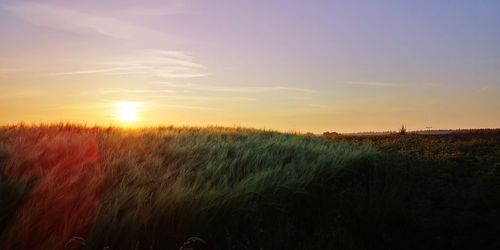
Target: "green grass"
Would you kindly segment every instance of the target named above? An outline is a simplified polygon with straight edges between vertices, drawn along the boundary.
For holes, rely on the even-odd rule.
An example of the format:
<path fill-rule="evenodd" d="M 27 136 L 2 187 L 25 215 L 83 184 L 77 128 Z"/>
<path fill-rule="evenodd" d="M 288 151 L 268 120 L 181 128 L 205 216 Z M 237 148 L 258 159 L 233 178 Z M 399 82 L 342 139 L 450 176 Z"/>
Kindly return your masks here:
<path fill-rule="evenodd" d="M 101 134 L 101 150 L 111 150 L 100 154 L 110 156 L 105 161 L 109 188 L 102 207 L 89 239 L 94 244 L 122 248 L 144 241 L 142 245 L 168 245 L 171 241 L 175 245 L 190 235 L 198 235 L 211 241 L 219 247 L 253 248 L 261 246 L 279 245 L 289 247 L 290 241 L 300 230 L 291 222 L 289 216 L 306 216 L 302 202 L 312 195 L 308 188 L 323 186 L 327 180 L 346 167 L 375 153 L 372 149 L 358 147 L 343 143 L 329 143 L 321 139 L 288 135 L 271 132 L 217 130 L 173 130 L 161 131 L 161 137 L 155 131 L 137 135 L 124 135 L 119 133 Z M 112 154 L 118 148 L 119 155 Z M 142 152 L 148 152 L 146 158 Z"/>
<path fill-rule="evenodd" d="M 499 142 L 486 137 L 485 144 L 495 146 L 489 149 L 475 145 L 484 157 L 479 160 L 445 160 L 426 156 L 426 148 L 442 147 L 416 137 L 400 137 L 372 139 L 346 138 L 327 139 L 313 136 L 295 135 L 247 129 L 207 128 L 176 128 L 172 127 L 132 130 L 113 128 L 83 128 L 67 126 L 5 128 L 1 130 L 4 152 L 29 138 L 60 135 L 70 140 L 79 133 L 95 133 L 105 180 L 101 204 L 94 222 L 85 238 L 85 249 L 179 249 L 186 237 L 197 236 L 207 241 L 210 248 L 219 249 L 497 249 L 500 245 L 500 168 L 494 154 Z M 2 197 L 2 214 L 10 214 L 30 189 L 27 180 L 9 179 L 3 175 L 0 190 Z M 16 159 L 17 164 L 10 160 L 5 160 L 2 169 L 11 169 L 33 152 L 5 152 L 4 159 Z M 3 217 L 0 226 L 7 227 L 10 220 Z M 38 141 L 32 138 L 36 150 L 43 150 Z M 446 142 L 453 152 L 456 141 L 451 140 Z M 407 153 L 407 143 L 413 145 L 412 153 Z"/>

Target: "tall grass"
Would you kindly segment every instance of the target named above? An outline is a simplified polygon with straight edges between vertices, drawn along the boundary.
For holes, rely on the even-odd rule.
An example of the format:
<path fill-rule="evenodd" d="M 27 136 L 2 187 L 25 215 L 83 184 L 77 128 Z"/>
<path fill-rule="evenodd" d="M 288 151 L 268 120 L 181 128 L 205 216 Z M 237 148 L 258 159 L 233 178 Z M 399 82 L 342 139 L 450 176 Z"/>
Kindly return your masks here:
<path fill-rule="evenodd" d="M 30 183 L 26 181 L 17 181 L 9 180 L 5 174 L 5 168 L 7 157 L 7 150 L 4 141 L 4 135 L 0 131 L 0 236 L 4 230 L 10 223 L 15 214 L 17 209 L 22 203 L 30 190 Z"/>
<path fill-rule="evenodd" d="M 77 134 L 73 131 L 53 129 L 29 129 L 24 131 L 10 130 L 6 132 L 6 150 L 9 157 L 2 170 L 5 179 L 19 186 L 25 183 L 34 183 L 33 187 L 27 195 L 23 195 L 24 200 L 22 206 L 17 207 L 16 215 L 2 238 L 3 244 L 1 249 L 63 249 L 66 241 L 75 236 L 85 236 L 94 218 L 100 203 L 100 196 L 103 180 L 98 160 L 97 146 L 94 134 L 89 131 L 80 130 Z"/>
<path fill-rule="evenodd" d="M 311 195 L 307 188 L 321 185 L 344 167 L 376 152 L 371 150 L 340 143 L 328 143 L 320 139 L 287 135 L 271 132 L 208 130 L 178 130 L 174 129 L 160 132 L 148 131 L 140 135 L 134 134 L 108 133 L 100 134 L 101 155 L 110 157 L 104 160 L 108 188 L 96 222 L 89 238 L 89 248 L 104 246 L 120 249 L 137 244 L 143 246 L 179 244 L 189 235 L 199 235 L 222 247 L 228 233 L 236 245 L 256 243 L 254 237 L 260 235 L 261 243 L 278 244 L 288 243 L 297 229 L 289 225 L 273 224 L 269 221 L 263 221 L 263 212 L 268 210 L 276 214 L 283 214 L 280 223 L 285 223 L 295 206 L 300 206 L 301 200 Z"/>
<path fill-rule="evenodd" d="M 165 127 L 145 129 L 91 128 L 63 125 L 59 126 L 13 127 L 1 129 L 0 157 L 3 148 L 0 194 L 8 194 L 0 200 L 2 216 L 2 244 L 12 249 L 28 249 L 36 244 L 42 249 L 178 249 L 188 237 L 197 236 L 207 241 L 207 249 L 469 249 L 473 248 L 494 249 L 500 245 L 495 235 L 500 232 L 500 171 L 492 164 L 479 169 L 444 162 L 410 157 L 393 152 L 382 152 L 373 147 L 315 137 L 239 128 L 185 128 Z M 53 219 L 55 207 L 62 220 Z M 79 239 L 75 245 L 68 244 L 75 236 Z M 37 219 L 46 225 L 37 227 Z"/>

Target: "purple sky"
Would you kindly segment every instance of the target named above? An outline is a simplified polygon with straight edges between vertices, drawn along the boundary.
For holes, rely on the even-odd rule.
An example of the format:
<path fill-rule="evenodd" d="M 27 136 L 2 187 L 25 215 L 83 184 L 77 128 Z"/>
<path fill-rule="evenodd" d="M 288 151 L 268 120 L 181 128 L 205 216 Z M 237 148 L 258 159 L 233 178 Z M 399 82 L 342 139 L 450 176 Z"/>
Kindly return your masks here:
<path fill-rule="evenodd" d="M 137 106 L 135 125 L 234 125 L 302 132 L 396 130 L 403 122 L 410 129 L 423 129 L 427 126 L 438 128 L 465 128 L 500 127 L 500 1 L 244 1 L 15 1 L 1 0 L 0 8 L 0 123 L 69 121 L 104 124 L 121 124 L 116 115 L 117 103 L 128 102 Z"/>

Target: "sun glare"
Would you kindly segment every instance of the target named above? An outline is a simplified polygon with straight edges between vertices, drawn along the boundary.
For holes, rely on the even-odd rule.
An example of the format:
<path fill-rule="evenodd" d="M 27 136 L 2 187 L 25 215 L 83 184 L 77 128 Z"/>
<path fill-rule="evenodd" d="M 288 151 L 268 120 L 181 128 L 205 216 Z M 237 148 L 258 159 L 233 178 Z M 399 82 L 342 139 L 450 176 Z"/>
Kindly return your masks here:
<path fill-rule="evenodd" d="M 119 121 L 126 122 L 128 123 L 133 122 L 138 120 L 138 116 L 137 116 L 139 109 L 139 103 L 135 102 L 128 102 L 123 101 L 125 102 L 117 102 L 116 105 L 117 106 L 116 115 Z"/>

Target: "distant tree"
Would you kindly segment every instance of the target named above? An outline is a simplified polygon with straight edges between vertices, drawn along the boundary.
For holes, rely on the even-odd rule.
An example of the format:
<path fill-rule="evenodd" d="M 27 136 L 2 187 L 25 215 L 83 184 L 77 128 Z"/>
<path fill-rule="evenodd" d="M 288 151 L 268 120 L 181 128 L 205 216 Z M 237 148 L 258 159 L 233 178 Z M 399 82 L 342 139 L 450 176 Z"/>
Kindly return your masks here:
<path fill-rule="evenodd" d="M 307 132 L 306 134 L 305 132 L 305 136 L 311 137 L 315 137 L 316 135 L 315 134 L 311 132 Z"/>
<path fill-rule="evenodd" d="M 340 135 L 340 134 L 336 132 L 332 132 L 328 131 L 323 133 L 323 137 L 330 138 L 332 138 Z"/>
<path fill-rule="evenodd" d="M 404 124 L 402 124 L 402 126 L 399 131 L 399 134 L 404 135 L 405 135 L 407 130 Z"/>

